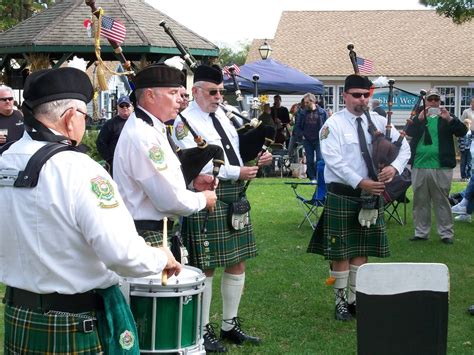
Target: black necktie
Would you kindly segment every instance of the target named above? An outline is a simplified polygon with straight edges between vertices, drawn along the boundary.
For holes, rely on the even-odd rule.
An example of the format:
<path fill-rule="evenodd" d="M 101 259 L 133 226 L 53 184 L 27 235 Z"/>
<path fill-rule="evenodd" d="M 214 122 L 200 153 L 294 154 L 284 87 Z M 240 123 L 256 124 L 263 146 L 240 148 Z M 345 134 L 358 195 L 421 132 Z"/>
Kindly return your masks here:
<path fill-rule="evenodd" d="M 180 149 L 174 142 L 170 134 L 169 130 L 165 127 L 166 135 L 169 143 L 174 153 L 178 156 L 178 152 Z"/>
<path fill-rule="evenodd" d="M 369 153 L 364 131 L 361 122 L 362 122 L 362 118 L 361 117 L 357 117 L 356 119 L 358 124 L 357 129 L 360 147 L 362 155 L 368 169 L 368 173 L 370 178 L 376 181 L 377 180 L 377 176 L 371 157 Z"/>
<path fill-rule="evenodd" d="M 240 163 L 236 153 L 233 148 L 233 147 L 222 126 L 217 118 L 214 113 L 210 113 L 209 115 L 211 118 L 214 126 L 217 132 L 221 138 L 222 146 L 230 164 L 236 166 L 240 166 Z"/>

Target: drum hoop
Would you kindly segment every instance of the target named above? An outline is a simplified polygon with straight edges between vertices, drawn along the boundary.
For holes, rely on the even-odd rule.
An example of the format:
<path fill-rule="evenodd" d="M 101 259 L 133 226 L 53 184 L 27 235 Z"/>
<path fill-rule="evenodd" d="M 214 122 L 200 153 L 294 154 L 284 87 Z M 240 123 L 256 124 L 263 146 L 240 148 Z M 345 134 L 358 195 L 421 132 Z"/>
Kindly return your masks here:
<path fill-rule="evenodd" d="M 204 288 L 185 290 L 177 290 L 174 292 L 170 290 L 159 290 L 152 288 L 141 287 L 135 289 L 131 288 L 130 292 L 130 296 L 146 297 L 157 298 L 176 298 L 180 297 L 193 296 L 199 294 L 203 292 Z"/>

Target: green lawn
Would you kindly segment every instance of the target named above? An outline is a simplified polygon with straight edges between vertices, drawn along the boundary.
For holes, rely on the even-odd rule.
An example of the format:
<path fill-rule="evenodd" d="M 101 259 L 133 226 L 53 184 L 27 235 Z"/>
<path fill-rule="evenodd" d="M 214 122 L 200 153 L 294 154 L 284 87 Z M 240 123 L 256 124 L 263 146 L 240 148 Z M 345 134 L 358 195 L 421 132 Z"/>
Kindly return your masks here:
<path fill-rule="evenodd" d="M 251 182 L 248 192 L 252 205 L 252 216 L 260 255 L 247 263 L 246 285 L 239 314 L 244 319 L 243 328 L 262 337 L 265 342 L 260 346 L 230 347 L 230 354 L 356 354 L 356 322 L 336 322 L 333 318 L 334 306 L 332 288 L 323 284 L 328 275 L 328 264 L 321 256 L 305 253 L 312 231 L 307 222 L 299 231 L 296 227 L 302 218 L 302 213 L 289 186 L 282 183 L 290 179 L 266 178 Z M 407 240 L 413 233 L 411 214 L 411 205 L 408 205 L 408 224 L 402 227 L 392 220 L 387 224 L 392 256 L 384 260 L 372 259 L 372 261 L 395 262 L 438 262 L 447 264 L 450 271 L 450 294 L 448 340 L 448 354 L 473 354 L 474 332 L 473 333 L 474 317 L 469 315 L 466 310 L 469 305 L 474 303 L 474 238 L 472 224 L 455 223 L 456 238 L 454 245 L 443 245 L 433 230 L 429 242 L 412 243 Z M 218 273 L 214 285 L 214 301 L 211 320 L 220 323 L 220 273 Z M 465 183 L 453 183 L 453 191 L 463 190 Z M 0 343 L 3 338 L 3 321 L 0 333 Z M 310 187 L 306 187 L 307 195 L 311 195 Z M 0 293 L 5 289 L 0 286 Z"/>

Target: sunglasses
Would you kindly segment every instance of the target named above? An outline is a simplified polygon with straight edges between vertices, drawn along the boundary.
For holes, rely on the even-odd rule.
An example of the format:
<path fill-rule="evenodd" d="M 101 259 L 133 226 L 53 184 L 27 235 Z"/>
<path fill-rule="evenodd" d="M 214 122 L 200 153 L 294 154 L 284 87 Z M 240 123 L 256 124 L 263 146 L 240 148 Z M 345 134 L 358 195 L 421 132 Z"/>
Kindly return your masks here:
<path fill-rule="evenodd" d="M 370 96 L 370 92 L 362 93 L 354 93 L 348 92 L 348 94 L 349 94 L 353 97 L 357 99 L 362 97 L 363 96 L 364 98 L 368 98 Z"/>
<path fill-rule="evenodd" d="M 184 98 L 188 99 L 190 95 L 188 94 L 184 94 L 180 96 L 183 98 Z"/>
<path fill-rule="evenodd" d="M 91 121 L 94 119 L 91 116 L 84 112 L 76 108 L 76 111 L 84 115 L 85 117 L 83 118 L 87 121 Z"/>
<path fill-rule="evenodd" d="M 15 99 L 12 97 L 2 97 L 4 98 L 0 98 L 0 101 L 6 102 L 8 101 L 12 101 Z"/>
<path fill-rule="evenodd" d="M 440 98 L 438 97 L 432 97 L 425 99 L 429 102 L 436 102 L 440 101 Z"/>
<path fill-rule="evenodd" d="M 128 108 L 131 106 L 128 104 L 120 104 L 119 107 L 122 108 Z"/>
<path fill-rule="evenodd" d="M 197 86 L 199 88 L 204 91 L 209 92 L 207 93 L 211 96 L 215 96 L 218 92 L 222 97 L 226 92 L 226 89 L 205 89 L 201 87 Z"/>

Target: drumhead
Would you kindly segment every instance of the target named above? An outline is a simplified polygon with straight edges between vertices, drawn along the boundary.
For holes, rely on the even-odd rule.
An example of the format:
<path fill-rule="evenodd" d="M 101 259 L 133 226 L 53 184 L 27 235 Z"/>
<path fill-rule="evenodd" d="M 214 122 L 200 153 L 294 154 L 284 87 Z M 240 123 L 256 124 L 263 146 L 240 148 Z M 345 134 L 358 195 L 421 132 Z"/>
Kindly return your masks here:
<path fill-rule="evenodd" d="M 162 274 L 156 274 L 148 276 L 141 278 L 126 278 L 126 282 L 130 283 L 133 288 L 133 285 L 142 286 L 148 286 L 148 287 L 168 289 L 185 288 L 202 285 L 204 283 L 205 277 L 204 273 L 200 269 L 190 266 L 184 265 L 178 276 L 174 275 L 168 279 L 166 286 L 162 286 Z"/>

